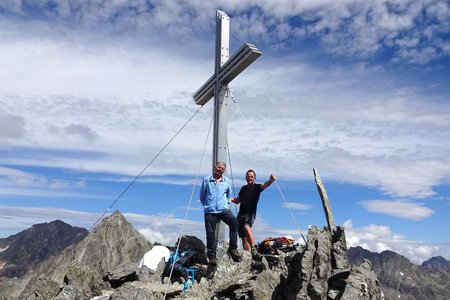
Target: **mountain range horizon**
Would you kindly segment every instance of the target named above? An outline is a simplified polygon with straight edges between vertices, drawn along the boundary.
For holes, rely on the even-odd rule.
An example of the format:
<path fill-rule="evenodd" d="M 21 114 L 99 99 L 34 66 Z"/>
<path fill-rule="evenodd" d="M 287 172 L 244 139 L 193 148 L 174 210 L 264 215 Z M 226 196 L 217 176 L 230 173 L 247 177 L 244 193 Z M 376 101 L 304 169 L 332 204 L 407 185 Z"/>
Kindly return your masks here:
<path fill-rule="evenodd" d="M 39 226 L 47 224 L 49 225 L 57 223 L 65 224 L 81 230 L 82 229 L 86 230 L 87 233 L 88 231 L 86 228 L 78 226 L 73 225 L 58 219 L 48 222 L 37 223 L 26 229 L 22 230 L 17 233 L 4 238 L 0 238 L 0 253 L 4 251 L 6 246 L 1 248 L 1 241 L 6 240 L 10 238 L 20 234 L 36 226 Z M 425 259 L 420 263 L 414 262 L 404 255 L 400 254 L 395 251 L 389 249 L 377 252 L 366 248 L 360 245 L 352 246 L 348 249 L 355 248 L 360 248 L 371 253 L 375 253 L 380 254 L 386 251 L 395 253 L 399 255 L 403 256 L 414 264 L 417 265 L 421 265 L 434 258 L 440 258 L 446 261 L 450 261 L 450 259 L 446 258 L 441 255 L 431 256 Z M 174 245 L 169 245 L 157 240 L 152 241 L 148 239 L 146 240 L 152 244 L 154 243 L 171 247 Z M 205 243 L 205 237 L 197 237 Z M 300 237 L 296 242 L 303 242 Z"/>
<path fill-rule="evenodd" d="M 136 283 L 145 280 L 152 284 L 149 288 L 152 294 L 158 291 L 158 276 L 145 277 L 140 270 L 138 276 L 130 270 L 157 241 L 149 242 L 129 224 L 119 210 L 104 218 L 90 233 L 84 228 L 74 227 L 60 220 L 37 224 L 15 235 L 0 239 L 0 289 L 14 287 L 17 282 L 22 282 L 23 296 L 37 288 L 36 281 L 32 279 L 51 270 L 43 279 L 64 276 L 65 285 L 73 284 L 72 288 L 66 287 L 67 291 L 75 289 L 85 289 L 73 282 L 85 282 L 85 278 L 91 278 L 87 270 L 94 267 L 104 280 L 111 277 L 108 290 L 115 289 L 115 293 L 129 293 L 130 285 L 121 286 L 124 282 L 117 284 L 117 272 L 132 272 L 121 280 L 130 281 Z M 442 291 L 445 286 L 441 281 L 450 278 L 450 262 L 442 257 L 432 257 L 420 265 L 415 265 L 406 258 L 392 251 L 387 250 L 380 253 L 371 252 L 360 247 L 351 247 L 346 251 L 352 266 L 352 270 L 370 286 L 370 294 L 375 296 L 376 283 L 378 279 L 385 299 L 394 299 L 397 294 L 408 300 L 413 295 L 419 295 L 424 299 L 441 299 Z M 321 235 L 329 231 L 325 228 L 321 230 L 313 226 L 309 228 L 307 245 L 299 245 L 296 251 L 304 252 L 300 257 L 307 255 L 308 249 L 319 248 L 321 252 L 331 251 L 331 244 L 327 244 Z M 236 265 L 228 259 L 218 261 L 230 272 L 235 267 L 244 268 L 240 272 L 244 272 L 247 263 L 240 263 Z M 273 293 L 279 299 L 301 293 L 301 289 L 292 291 L 287 293 L 269 289 L 267 293 Z M 347 284 L 352 297 L 343 299 L 356 299 L 352 286 L 360 286 L 362 282 L 354 283 L 351 275 Z M 95 283 L 96 289 L 89 288 L 91 295 L 98 294 L 100 289 L 106 289 L 105 283 Z M 218 287 L 209 286 L 215 282 L 202 282 L 202 286 L 208 286 L 209 292 L 217 293 Z M 322 257 L 317 263 L 319 269 L 325 270 L 328 263 Z M 284 259 L 291 264 L 298 261 L 295 255 Z M 373 272 L 380 278 L 369 279 L 372 275 L 358 272 Z M 74 262 L 78 262 L 80 270 L 73 274 Z M 269 272 L 278 272 L 272 262 Z M 323 288 L 315 291 L 320 294 L 327 293 Z M 53 286 L 55 281 L 49 281 L 44 286 Z M 328 293 L 337 295 L 335 290 L 328 290 Z M 120 271 L 110 269 L 120 266 Z M 37 276 L 31 274 L 40 269 Z M 173 294 L 176 300 L 176 285 Z M 320 277 L 313 279 L 320 283 Z M 0 299 L 21 299 L 8 297 Z M 300 264 L 304 269 L 305 261 Z M 248 292 L 252 293 L 254 287 Z M 245 259 L 251 258 L 244 255 Z M 305 273 L 311 274 L 311 270 Z M 100 299 L 111 299 L 106 297 Z"/>

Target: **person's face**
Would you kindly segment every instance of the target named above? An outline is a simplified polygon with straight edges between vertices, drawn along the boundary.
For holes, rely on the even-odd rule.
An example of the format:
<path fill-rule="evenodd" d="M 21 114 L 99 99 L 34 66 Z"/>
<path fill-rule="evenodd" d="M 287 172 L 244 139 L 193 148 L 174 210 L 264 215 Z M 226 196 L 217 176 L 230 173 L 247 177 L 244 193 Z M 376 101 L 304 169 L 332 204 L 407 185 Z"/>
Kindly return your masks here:
<path fill-rule="evenodd" d="M 225 165 L 223 164 L 217 164 L 215 167 L 215 174 L 220 175 L 218 176 L 222 176 L 223 172 L 224 174 L 225 169 Z"/>
<path fill-rule="evenodd" d="M 255 182 L 256 178 L 255 174 L 252 172 L 247 172 L 246 175 L 246 179 L 247 183 L 251 185 L 252 184 Z"/>

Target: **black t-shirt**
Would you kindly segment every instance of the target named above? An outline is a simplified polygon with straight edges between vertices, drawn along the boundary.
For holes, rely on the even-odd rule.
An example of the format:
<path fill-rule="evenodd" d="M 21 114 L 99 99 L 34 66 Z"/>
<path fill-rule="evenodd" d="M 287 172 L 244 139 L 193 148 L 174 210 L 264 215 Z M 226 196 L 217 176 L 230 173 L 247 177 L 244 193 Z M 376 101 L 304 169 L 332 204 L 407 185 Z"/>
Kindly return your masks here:
<path fill-rule="evenodd" d="M 248 185 L 242 186 L 242 187 L 238 195 L 241 201 L 240 200 L 240 205 L 239 214 L 243 214 L 248 213 L 256 214 L 257 206 L 262 190 L 261 189 L 261 184 L 251 184 L 253 185 Z"/>

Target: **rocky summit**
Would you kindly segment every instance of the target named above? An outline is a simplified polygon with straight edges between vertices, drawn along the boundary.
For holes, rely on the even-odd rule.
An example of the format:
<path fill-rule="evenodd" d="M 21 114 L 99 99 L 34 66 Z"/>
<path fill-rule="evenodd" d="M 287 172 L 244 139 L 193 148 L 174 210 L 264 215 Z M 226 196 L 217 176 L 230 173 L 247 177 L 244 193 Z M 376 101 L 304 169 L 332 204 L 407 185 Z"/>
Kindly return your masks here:
<path fill-rule="evenodd" d="M 249 253 L 244 252 L 242 261 L 237 263 L 225 256 L 219 259 L 213 276 L 206 271 L 209 266 L 201 265 L 194 280 L 191 276 L 187 282 L 162 278 L 165 266 L 163 259 L 155 271 L 144 266 L 139 268 L 139 263 L 145 253 L 151 249 L 151 245 L 126 220 L 120 212 L 116 211 L 101 222 L 83 239 L 75 245 L 67 247 L 59 256 L 50 258 L 40 264 L 40 267 L 29 271 L 20 278 L 3 278 L 0 286 L 2 291 L 1 299 L 94 299 L 98 300 L 115 299 L 310 299 L 382 299 L 379 282 L 369 261 L 365 260 L 358 266 L 350 267 L 345 242 L 345 233 L 341 227 L 332 235 L 328 229 L 311 226 L 308 232 L 306 245 L 298 246 L 287 253 L 282 251 L 268 255 L 263 255 L 261 259 L 254 260 Z"/>

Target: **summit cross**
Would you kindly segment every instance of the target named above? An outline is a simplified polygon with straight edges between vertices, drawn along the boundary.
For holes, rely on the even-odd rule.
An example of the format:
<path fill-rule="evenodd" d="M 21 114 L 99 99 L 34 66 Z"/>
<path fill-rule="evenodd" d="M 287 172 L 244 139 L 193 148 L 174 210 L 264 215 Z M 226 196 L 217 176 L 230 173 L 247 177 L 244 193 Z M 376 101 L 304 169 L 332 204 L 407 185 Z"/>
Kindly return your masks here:
<path fill-rule="evenodd" d="M 231 58 L 229 58 L 229 42 L 230 20 L 229 16 L 223 11 L 217 11 L 216 18 L 216 37 L 215 60 L 215 72 L 203 85 L 198 91 L 194 93 L 193 97 L 197 105 L 203 105 L 214 97 L 214 126 L 212 164 L 213 170 L 216 162 L 223 162 L 227 161 L 228 148 L 227 133 L 227 121 L 228 113 L 227 108 L 229 96 L 228 89 L 228 84 L 262 54 L 254 45 L 245 43 L 237 50 Z M 218 242 L 217 253 L 220 258 L 223 254 L 223 246 L 225 238 L 225 227 L 222 221 L 216 228 L 216 234 Z"/>

